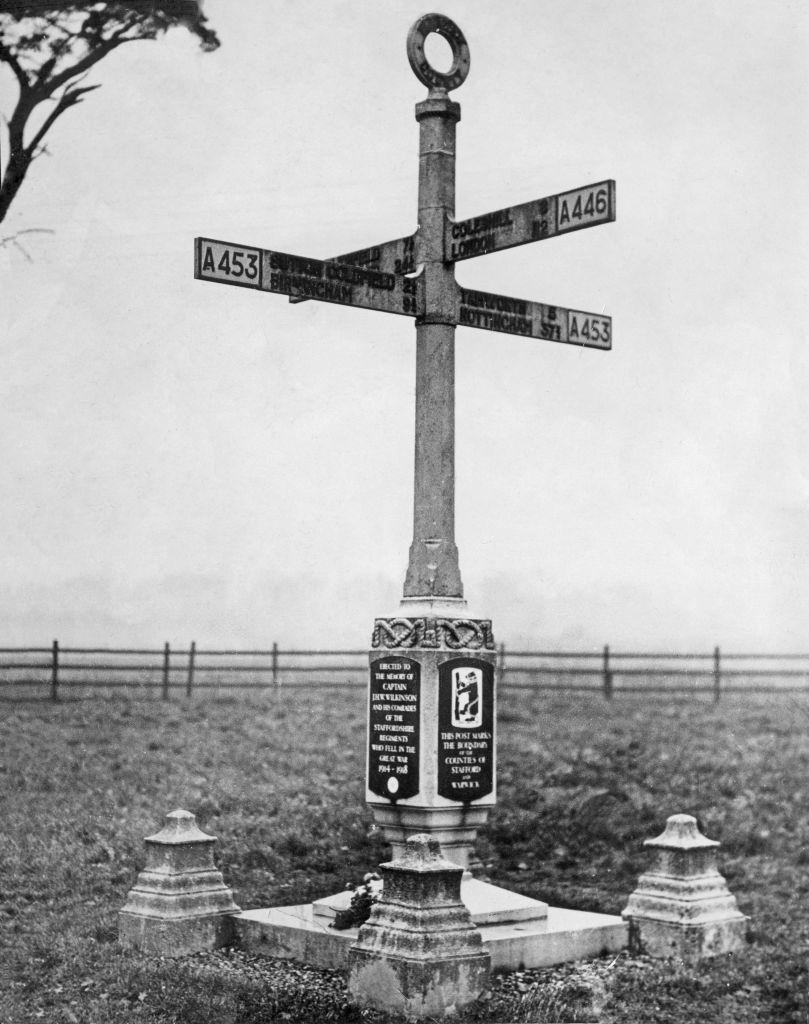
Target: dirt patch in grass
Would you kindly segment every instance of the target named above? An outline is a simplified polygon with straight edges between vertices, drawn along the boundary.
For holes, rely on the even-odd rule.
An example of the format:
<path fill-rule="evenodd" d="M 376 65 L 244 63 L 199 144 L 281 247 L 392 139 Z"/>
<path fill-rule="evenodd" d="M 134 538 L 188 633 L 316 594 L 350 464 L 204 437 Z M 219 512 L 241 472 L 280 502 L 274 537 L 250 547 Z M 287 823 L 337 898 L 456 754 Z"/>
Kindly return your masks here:
<path fill-rule="evenodd" d="M 363 802 L 364 701 L 361 692 L 294 691 L 238 699 L 159 702 L 96 694 L 82 701 L 5 703 L 0 735 L 0 1020 L 112 1024 L 125 1021 L 265 1022 L 269 1020 L 380 1020 L 349 1007 L 342 977 L 273 961 L 258 963 L 237 952 L 162 962 L 122 954 L 117 947 L 117 913 L 143 864 L 143 837 L 159 828 L 164 814 L 180 806 L 195 813 L 202 827 L 218 836 L 217 859 L 243 908 L 307 901 L 353 884 L 388 854 Z M 667 816 L 680 811 L 696 815 L 707 835 L 721 841 L 720 865 L 743 912 L 751 916 L 750 941 L 743 952 L 692 967 L 628 957 L 498 979 L 466 1021 L 599 1020 L 613 1022 L 800 1024 L 809 1020 L 809 700 L 729 696 L 720 704 L 621 697 L 608 704 L 596 696 L 540 696 L 505 690 L 500 699 L 499 802 L 478 847 L 492 881 L 561 906 L 617 913 L 648 863 L 641 841 L 662 831 Z"/>

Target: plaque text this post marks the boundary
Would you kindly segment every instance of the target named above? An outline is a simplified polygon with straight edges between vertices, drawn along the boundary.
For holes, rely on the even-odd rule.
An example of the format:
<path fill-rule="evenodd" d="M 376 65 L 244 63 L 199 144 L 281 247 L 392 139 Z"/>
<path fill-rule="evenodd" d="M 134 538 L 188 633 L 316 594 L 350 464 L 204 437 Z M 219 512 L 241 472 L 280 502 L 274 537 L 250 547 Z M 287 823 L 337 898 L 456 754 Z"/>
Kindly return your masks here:
<path fill-rule="evenodd" d="M 615 182 L 607 180 L 463 220 L 455 220 L 455 141 L 461 106 L 447 95 L 463 83 L 469 71 L 469 47 L 458 25 L 440 14 L 426 14 L 412 26 L 406 50 L 415 76 L 428 88 L 427 97 L 415 106 L 419 130 L 418 228 L 414 234 L 323 260 L 203 237 L 195 239 L 195 278 L 277 293 L 296 303 L 312 299 L 414 317 L 416 324 L 416 390 L 413 536 L 402 598 L 396 614 L 375 620 L 370 656 L 366 798 L 398 858 L 409 834 L 428 831 L 439 840 L 446 857 L 469 867 L 475 835 L 496 799 L 494 643 L 491 621 L 467 614 L 454 535 L 454 334 L 457 325 L 605 350 L 612 348 L 612 322 L 609 316 L 462 287 L 455 281 L 455 263 L 496 251 L 611 222 L 615 219 Z M 425 54 L 425 39 L 433 32 L 443 37 L 452 49 L 453 64 L 447 73 L 433 69 Z"/>

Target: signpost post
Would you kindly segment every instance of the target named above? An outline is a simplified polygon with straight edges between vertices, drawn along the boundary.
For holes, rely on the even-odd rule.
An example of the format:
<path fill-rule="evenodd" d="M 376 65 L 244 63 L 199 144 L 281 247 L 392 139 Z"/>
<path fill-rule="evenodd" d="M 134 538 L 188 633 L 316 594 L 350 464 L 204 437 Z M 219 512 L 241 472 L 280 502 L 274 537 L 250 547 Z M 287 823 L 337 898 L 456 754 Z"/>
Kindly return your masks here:
<path fill-rule="evenodd" d="M 455 330 L 458 325 L 605 350 L 612 348 L 611 317 L 462 287 L 455 280 L 455 262 L 615 220 L 615 182 L 608 180 L 464 220 L 455 221 L 455 141 L 461 106 L 447 95 L 462 84 L 469 71 L 469 49 L 461 30 L 445 16 L 432 14 L 420 18 L 408 33 L 407 52 L 414 74 L 428 89 L 427 97 L 416 105 L 419 139 L 418 230 L 411 236 L 369 246 L 327 261 L 206 238 L 195 241 L 195 276 L 200 280 L 253 288 L 289 296 L 292 303 L 311 299 L 415 317 L 416 329 L 415 460 L 413 534 L 401 603 L 395 614 L 375 620 L 370 657 L 366 799 L 398 858 L 409 835 L 426 831 L 439 840 L 446 857 L 468 869 L 475 835 L 496 800 L 495 642 L 490 620 L 469 615 L 465 602 L 454 533 L 454 400 Z M 431 32 L 442 35 L 452 48 L 453 62 L 448 72 L 434 70 L 424 54 L 424 40 Z"/>

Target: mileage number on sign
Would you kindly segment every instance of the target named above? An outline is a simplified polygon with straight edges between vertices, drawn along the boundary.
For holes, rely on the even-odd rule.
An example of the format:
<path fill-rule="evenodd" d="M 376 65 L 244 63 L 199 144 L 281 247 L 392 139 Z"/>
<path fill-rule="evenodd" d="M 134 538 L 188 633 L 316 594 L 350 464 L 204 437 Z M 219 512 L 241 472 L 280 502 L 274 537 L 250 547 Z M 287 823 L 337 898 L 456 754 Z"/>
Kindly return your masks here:
<path fill-rule="evenodd" d="M 197 277 L 207 280 L 222 281 L 227 283 L 257 288 L 261 288 L 261 250 L 208 239 L 202 237 L 198 240 L 197 263 Z"/>

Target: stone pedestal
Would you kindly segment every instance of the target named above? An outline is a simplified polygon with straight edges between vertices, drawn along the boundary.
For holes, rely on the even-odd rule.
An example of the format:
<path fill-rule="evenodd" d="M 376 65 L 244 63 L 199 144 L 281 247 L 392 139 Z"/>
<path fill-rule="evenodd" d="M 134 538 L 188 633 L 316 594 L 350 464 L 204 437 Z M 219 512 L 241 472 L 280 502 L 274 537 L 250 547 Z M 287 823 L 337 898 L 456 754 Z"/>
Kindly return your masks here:
<path fill-rule="evenodd" d="M 194 814 L 183 810 L 175 810 L 167 815 L 164 829 L 146 839 L 146 867 L 140 874 L 119 915 L 119 938 L 121 945 L 151 955 L 178 956 L 219 947 L 230 942 L 233 931 L 233 915 L 240 911 L 213 860 L 213 849 L 216 839 L 197 828 Z"/>
<path fill-rule="evenodd" d="M 475 1001 L 488 985 L 491 957 L 483 948 L 480 935 L 459 895 L 463 868 L 442 858 L 438 842 L 428 835 L 413 835 L 407 840 L 403 858 L 381 865 L 383 880 L 382 898 L 373 908 L 368 922 L 359 929 L 358 937 L 348 952 L 350 997 L 360 1005 L 419 1017 L 449 1015 Z"/>
<path fill-rule="evenodd" d="M 630 949 L 657 957 L 676 957 L 690 961 L 734 951 L 744 947 L 747 919 L 740 911 L 716 865 L 719 843 L 708 839 L 699 832 L 695 817 L 679 813 L 668 818 L 665 830 L 661 835 L 643 843 L 657 854 L 651 871 L 642 875 L 621 916 L 629 923 Z"/>
<path fill-rule="evenodd" d="M 438 840 L 447 859 L 469 869 L 477 829 L 486 822 L 490 808 L 496 801 L 495 647 L 490 620 L 461 618 L 455 606 L 438 602 L 425 613 L 381 619 L 375 621 L 370 657 L 366 799 L 396 858 L 403 856 L 408 836 L 425 832 Z"/>

